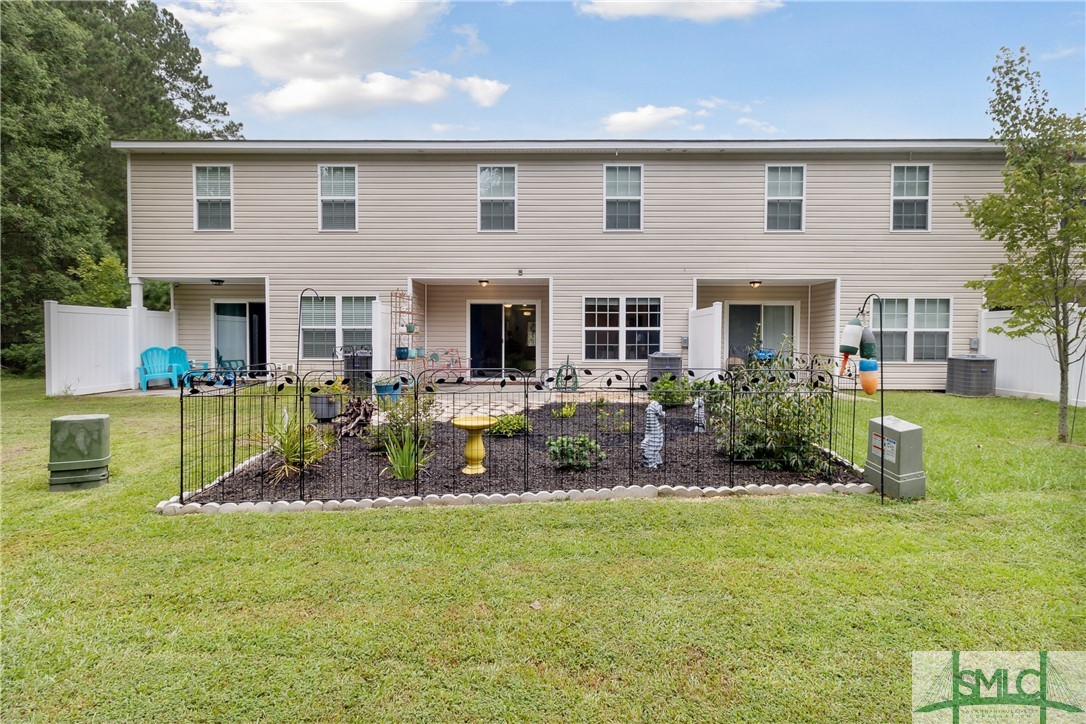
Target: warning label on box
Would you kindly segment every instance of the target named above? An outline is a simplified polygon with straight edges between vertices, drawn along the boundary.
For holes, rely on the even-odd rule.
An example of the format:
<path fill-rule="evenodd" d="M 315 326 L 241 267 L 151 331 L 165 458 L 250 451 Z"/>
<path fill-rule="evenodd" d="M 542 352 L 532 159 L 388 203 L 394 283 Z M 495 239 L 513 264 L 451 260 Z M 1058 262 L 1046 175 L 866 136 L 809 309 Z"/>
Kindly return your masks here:
<path fill-rule="evenodd" d="M 891 438 L 885 438 L 877 433 L 872 433 L 872 440 L 871 447 L 874 454 L 890 463 L 896 462 L 896 453 L 897 441 Z"/>

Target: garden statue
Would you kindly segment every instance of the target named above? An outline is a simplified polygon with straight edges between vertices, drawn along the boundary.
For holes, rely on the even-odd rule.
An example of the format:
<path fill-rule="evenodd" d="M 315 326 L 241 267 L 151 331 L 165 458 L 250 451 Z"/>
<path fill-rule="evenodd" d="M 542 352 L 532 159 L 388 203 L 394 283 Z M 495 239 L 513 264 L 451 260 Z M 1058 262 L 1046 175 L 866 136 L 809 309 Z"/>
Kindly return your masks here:
<path fill-rule="evenodd" d="M 698 433 L 705 432 L 706 428 L 705 421 L 705 403 L 703 398 L 699 396 L 695 398 L 692 406 L 694 411 L 694 432 Z"/>
<path fill-rule="evenodd" d="M 658 401 L 653 400 L 648 405 L 645 412 L 645 435 L 640 445 L 642 451 L 644 467 L 652 469 L 663 464 L 662 451 L 664 443 L 663 419 L 666 415 L 662 406 Z"/>

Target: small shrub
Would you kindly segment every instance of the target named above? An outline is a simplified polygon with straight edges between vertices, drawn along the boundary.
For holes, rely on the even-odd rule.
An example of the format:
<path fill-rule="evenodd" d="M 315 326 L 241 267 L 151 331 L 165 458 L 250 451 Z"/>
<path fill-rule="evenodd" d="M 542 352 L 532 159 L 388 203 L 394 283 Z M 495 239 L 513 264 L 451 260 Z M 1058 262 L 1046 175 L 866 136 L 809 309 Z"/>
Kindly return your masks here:
<path fill-rule="evenodd" d="M 413 480 L 434 456 L 434 453 L 426 453 L 427 444 L 425 440 L 417 443 L 410 434 L 400 439 L 393 437 L 387 439 L 385 453 L 390 464 L 381 470 L 381 475 L 389 471 L 396 480 Z"/>
<path fill-rule="evenodd" d="M 599 443 L 583 433 L 575 436 L 568 436 L 548 437 L 546 443 L 550 460 L 557 463 L 560 469 L 586 470 L 596 465 L 604 459 L 605 455 Z"/>
<path fill-rule="evenodd" d="M 523 433 L 530 433 L 532 429 L 531 421 L 523 414 L 503 414 L 498 417 L 495 423 L 488 430 L 489 434 L 510 437 Z"/>
<path fill-rule="evenodd" d="M 577 407 L 577 402 L 570 402 L 562 405 L 561 408 L 551 410 L 552 415 L 557 419 L 568 419 L 572 418 L 576 415 Z"/>
<path fill-rule="evenodd" d="M 829 445 L 829 409 L 832 404 L 832 384 L 828 379 L 823 383 L 817 375 L 799 377 L 791 370 L 767 368 L 747 368 L 735 377 L 735 391 L 727 400 L 710 406 L 712 416 L 723 421 L 717 428 L 718 448 L 736 460 L 751 462 L 763 469 L 827 474 L 832 466 L 817 445 Z"/>
<path fill-rule="evenodd" d="M 597 416 L 597 421 L 600 429 L 607 430 L 614 432 L 629 432 L 631 428 L 630 422 L 625 419 L 624 410 L 620 408 L 612 411 L 612 405 L 606 401 L 601 405 L 599 401 L 596 402 Z"/>
<path fill-rule="evenodd" d="M 687 381 L 685 377 L 677 377 L 669 373 L 664 373 L 653 383 L 649 398 L 656 401 L 665 407 L 674 407 L 688 403 L 691 399 L 690 392 L 692 388 L 691 383 Z"/>
<path fill-rule="evenodd" d="M 401 395 L 396 401 L 378 399 L 380 414 L 380 424 L 370 424 L 366 442 L 375 450 L 387 450 L 390 440 L 402 440 L 409 436 L 416 440 L 425 441 L 431 437 L 436 413 L 435 407 L 436 399 L 433 394 L 419 394 L 415 390 Z"/>
<path fill-rule="evenodd" d="M 270 473 L 272 481 L 278 482 L 314 464 L 330 452 L 335 443 L 335 434 L 332 429 L 319 428 L 313 415 L 309 410 L 304 410 L 301 416 L 293 416 L 285 406 L 281 415 L 273 411 L 269 416 L 266 424 L 265 441 L 279 458 Z"/>

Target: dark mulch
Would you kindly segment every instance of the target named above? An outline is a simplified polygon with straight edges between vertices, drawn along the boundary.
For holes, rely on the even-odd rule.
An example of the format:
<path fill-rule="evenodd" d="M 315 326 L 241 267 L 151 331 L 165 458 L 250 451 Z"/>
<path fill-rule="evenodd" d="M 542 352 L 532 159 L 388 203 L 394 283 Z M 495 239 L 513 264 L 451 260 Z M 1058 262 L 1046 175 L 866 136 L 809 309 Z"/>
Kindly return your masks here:
<path fill-rule="evenodd" d="M 817 482 L 861 482 L 856 474 L 838 466 L 830 479 L 786 472 L 763 470 L 748 464 L 733 463 L 716 450 L 713 433 L 694 433 L 693 414 L 689 408 L 668 408 L 665 426 L 664 465 L 653 470 L 642 468 L 639 445 L 644 433 L 644 404 L 610 403 L 601 409 L 582 402 L 573 418 L 561 419 L 552 414 L 560 406 L 550 405 L 528 411 L 532 433 L 513 437 L 484 436 L 486 474 L 463 475 L 466 433 L 445 422 L 436 422 L 427 451 L 436 454 L 416 481 L 399 481 L 383 470 L 389 465 L 384 455 L 372 449 L 364 438 L 342 438 L 335 449 L 302 475 L 272 483 L 270 474 L 271 459 L 242 470 L 188 499 L 195 502 L 226 501 L 352 499 L 454 493 L 500 493 L 551 490 L 566 490 L 652 484 L 657 485 L 734 486 L 750 484 L 783 484 Z M 587 434 L 600 443 L 606 459 L 587 471 L 560 470 L 548 459 L 546 440 L 549 436 Z"/>

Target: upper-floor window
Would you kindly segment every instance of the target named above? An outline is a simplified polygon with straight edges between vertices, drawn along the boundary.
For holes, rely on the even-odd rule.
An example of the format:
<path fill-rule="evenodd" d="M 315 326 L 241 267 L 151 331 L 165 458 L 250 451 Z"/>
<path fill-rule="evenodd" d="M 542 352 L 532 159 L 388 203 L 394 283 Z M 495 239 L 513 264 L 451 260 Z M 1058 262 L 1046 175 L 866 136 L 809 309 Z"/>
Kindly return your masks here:
<path fill-rule="evenodd" d="M 801 165 L 790 165 L 786 166 L 766 166 L 766 206 L 765 229 L 769 231 L 802 231 L 804 227 L 804 185 L 805 167 Z"/>
<path fill-rule="evenodd" d="M 480 231 L 516 231 L 516 166 L 479 166 L 478 171 L 479 217 L 478 227 Z"/>
<path fill-rule="evenodd" d="M 641 230 L 642 184 L 642 166 L 605 166 L 605 230 Z"/>
<path fill-rule="evenodd" d="M 587 297 L 584 301 L 584 358 L 592 360 L 646 360 L 651 353 L 659 351 L 661 330 L 661 301 L 659 297 Z"/>
<path fill-rule="evenodd" d="M 893 178 L 892 187 L 892 230 L 917 231 L 926 231 L 930 229 L 931 165 L 895 165 L 892 169 Z"/>
<path fill-rule="evenodd" d="M 927 361 L 944 361 L 949 353 L 951 318 L 951 300 L 947 298 L 883 299 L 881 306 L 876 299 L 872 315 L 872 325 L 876 332 L 876 341 L 880 340 L 879 359 L 885 361 L 918 362 Z M 878 332 L 881 323 L 883 333 Z"/>
<path fill-rule="evenodd" d="M 194 229 L 199 230 L 232 230 L 232 185 L 231 181 L 232 167 L 228 165 L 212 166 L 199 166 L 194 166 Z"/>
<path fill-rule="evenodd" d="M 375 296 L 363 296 L 329 295 L 320 298 L 307 296 L 301 298 L 301 359 L 333 359 L 336 355 L 336 349 L 345 346 L 364 346 L 373 348 L 373 305 Z"/>
<path fill-rule="evenodd" d="M 327 166 L 321 165 L 318 170 L 319 180 L 320 230 L 356 230 L 356 166 Z"/>

